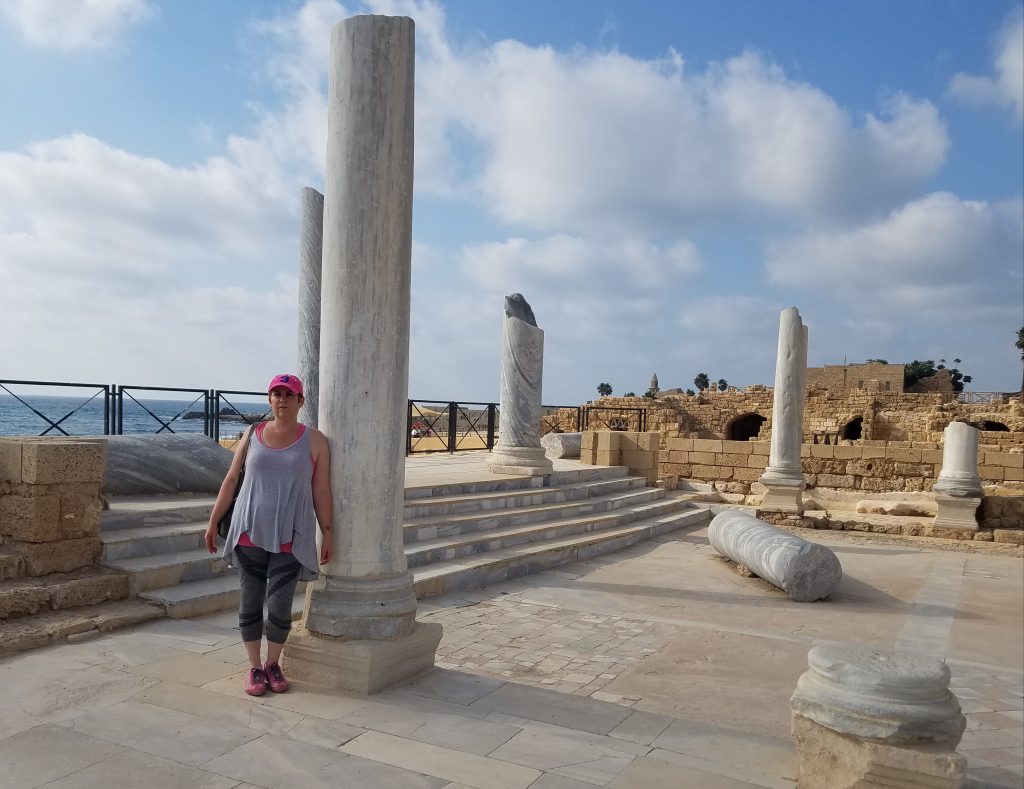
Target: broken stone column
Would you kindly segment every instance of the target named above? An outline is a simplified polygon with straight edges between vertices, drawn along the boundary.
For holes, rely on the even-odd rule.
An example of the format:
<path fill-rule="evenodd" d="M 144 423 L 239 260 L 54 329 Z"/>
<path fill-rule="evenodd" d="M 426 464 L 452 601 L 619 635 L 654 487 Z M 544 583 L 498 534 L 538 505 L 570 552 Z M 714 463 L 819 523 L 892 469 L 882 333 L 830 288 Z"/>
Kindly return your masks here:
<path fill-rule="evenodd" d="M 792 728 L 799 759 L 798 785 L 803 789 L 836 789 L 840 787 L 925 787 L 940 789 L 962 787 L 966 772 L 966 760 L 955 752 L 966 723 L 956 696 L 949 691 L 950 670 L 942 660 L 923 653 L 885 650 L 857 644 L 830 644 L 813 647 L 808 656 L 809 669 L 800 678 L 791 700 Z"/>
<path fill-rule="evenodd" d="M 312 427 L 318 427 L 320 339 L 321 321 L 321 285 L 323 232 L 324 196 L 313 188 L 305 187 L 301 192 L 299 263 L 299 292 L 298 305 L 299 311 L 297 372 L 303 384 L 305 402 L 302 411 L 302 421 Z"/>
<path fill-rule="evenodd" d="M 413 170 L 414 21 L 406 17 L 367 16 L 347 18 L 332 28 L 324 221 L 319 425 L 330 443 L 333 502 L 333 559 L 308 589 L 301 625 L 285 645 L 286 671 L 300 681 L 369 694 L 431 669 L 442 626 L 416 622 L 416 598 L 403 551 L 402 524 L 403 515 L 410 306 Z"/>
<path fill-rule="evenodd" d="M 543 346 L 544 332 L 538 328 L 532 309 L 521 294 L 516 293 L 506 297 L 503 330 L 500 399 L 499 439 L 487 461 L 488 468 L 492 473 L 536 476 L 551 473 L 552 465 L 540 443 L 542 375 L 543 371 Z"/>
<path fill-rule="evenodd" d="M 542 437 L 541 444 L 549 458 L 579 458 L 581 453 L 582 439 L 582 433 L 578 432 L 571 433 L 550 433 Z"/>
<path fill-rule="evenodd" d="M 809 602 L 827 597 L 842 579 L 842 567 L 837 557 L 830 549 L 768 524 L 739 510 L 727 510 L 716 515 L 709 526 L 708 537 L 711 544 L 719 553 L 748 568 L 755 574 L 787 592 L 794 601 Z"/>
<path fill-rule="evenodd" d="M 943 462 L 938 479 L 932 488 L 938 511 L 933 526 L 938 528 L 978 530 L 977 512 L 982 500 L 983 492 L 977 469 L 978 457 L 979 431 L 966 423 L 952 422 L 944 429 Z"/>
<path fill-rule="evenodd" d="M 801 468 L 801 447 L 803 436 L 803 417 L 804 411 L 808 332 L 796 307 L 781 311 L 773 405 L 769 463 L 759 481 L 768 488 L 758 509 L 765 511 L 803 514 L 802 493 L 806 485 Z"/>

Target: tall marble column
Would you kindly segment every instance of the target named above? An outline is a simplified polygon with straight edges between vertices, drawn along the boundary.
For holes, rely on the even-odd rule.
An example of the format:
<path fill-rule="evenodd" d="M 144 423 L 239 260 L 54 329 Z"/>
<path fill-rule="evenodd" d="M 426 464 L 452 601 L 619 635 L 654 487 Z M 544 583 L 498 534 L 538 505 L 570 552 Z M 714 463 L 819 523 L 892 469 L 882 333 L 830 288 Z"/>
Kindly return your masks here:
<path fill-rule="evenodd" d="M 321 278 L 323 239 L 324 196 L 312 187 L 302 188 L 300 211 L 299 284 L 298 374 L 304 385 L 304 403 L 302 421 L 313 428 L 318 426 L 320 334 L 321 322 Z"/>
<path fill-rule="evenodd" d="M 365 16 L 347 18 L 332 29 L 324 215 L 319 426 L 329 439 L 332 457 L 331 479 L 334 502 L 333 557 L 319 579 L 309 585 L 301 625 L 286 644 L 286 669 L 296 680 L 368 694 L 431 669 L 441 634 L 441 625 L 416 622 L 416 597 L 403 550 L 402 530 L 410 310 L 413 168 L 414 22 L 407 17 Z"/>
<path fill-rule="evenodd" d="M 552 472 L 552 465 L 540 443 L 541 409 L 543 366 L 543 331 L 537 327 L 532 309 L 521 294 L 516 293 L 506 297 L 503 330 L 500 400 L 499 439 L 487 461 L 488 468 L 492 473 L 537 476 Z"/>
<path fill-rule="evenodd" d="M 984 494 L 978 472 L 978 457 L 979 431 L 970 425 L 960 422 L 952 422 L 944 429 L 943 454 L 943 463 L 938 479 L 932 489 L 937 504 L 937 514 L 933 525 L 938 528 L 977 530 L 978 526 L 976 513 Z"/>
<path fill-rule="evenodd" d="M 770 512 L 803 513 L 802 492 L 806 485 L 801 468 L 801 449 L 803 431 L 808 332 L 795 306 L 781 312 L 775 381 L 769 463 L 759 481 L 768 488 L 759 509 Z"/>

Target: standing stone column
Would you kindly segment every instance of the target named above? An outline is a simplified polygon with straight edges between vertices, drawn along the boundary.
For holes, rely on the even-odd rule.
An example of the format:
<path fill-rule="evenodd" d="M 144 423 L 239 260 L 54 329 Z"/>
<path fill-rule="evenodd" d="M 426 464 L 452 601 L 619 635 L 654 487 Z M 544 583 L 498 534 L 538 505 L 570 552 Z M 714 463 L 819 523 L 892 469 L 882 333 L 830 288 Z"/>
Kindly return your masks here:
<path fill-rule="evenodd" d="M 938 479 L 932 488 L 937 506 L 937 513 L 933 526 L 939 528 L 978 530 L 978 525 L 976 514 L 984 494 L 977 468 L 978 458 L 979 430 L 965 423 L 952 422 L 944 429 L 943 462 Z"/>
<path fill-rule="evenodd" d="M 357 16 L 338 23 L 332 30 L 324 223 L 319 425 L 332 447 L 331 481 L 334 501 L 333 558 L 319 579 L 309 585 L 301 626 L 286 645 L 287 671 L 301 681 L 364 693 L 373 692 L 431 669 L 442 627 L 415 621 L 416 600 L 403 549 L 402 529 L 410 310 L 413 168 L 414 23 L 407 17 Z"/>
<path fill-rule="evenodd" d="M 759 481 L 768 488 L 759 507 L 760 511 L 803 514 L 802 492 L 806 485 L 801 469 L 801 454 L 807 358 L 807 327 L 803 324 L 797 309 L 793 306 L 781 312 L 773 406 L 769 464 Z"/>
<path fill-rule="evenodd" d="M 299 283 L 298 374 L 304 385 L 304 403 L 302 421 L 312 427 L 318 427 L 320 335 L 321 323 L 321 278 L 323 239 L 324 196 L 313 188 L 306 187 L 302 189 L 300 210 Z"/>
<path fill-rule="evenodd" d="M 488 468 L 493 473 L 538 476 L 552 472 L 552 465 L 540 443 L 541 406 L 543 367 L 543 331 L 537 327 L 532 309 L 521 294 L 516 293 L 506 297 L 503 331 L 500 401 L 499 439 L 487 461 Z"/>

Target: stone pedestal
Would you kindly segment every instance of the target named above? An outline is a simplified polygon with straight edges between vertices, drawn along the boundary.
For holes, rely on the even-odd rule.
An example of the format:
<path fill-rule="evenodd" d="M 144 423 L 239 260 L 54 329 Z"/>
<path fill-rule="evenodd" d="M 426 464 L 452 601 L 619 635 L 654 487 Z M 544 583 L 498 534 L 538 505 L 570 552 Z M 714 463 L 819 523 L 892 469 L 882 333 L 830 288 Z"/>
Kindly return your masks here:
<path fill-rule="evenodd" d="M 937 509 L 937 513 L 933 526 L 937 528 L 964 530 L 978 530 L 977 512 L 983 495 L 980 478 L 977 472 L 979 431 L 966 423 L 952 422 L 944 429 L 943 464 L 938 478 L 933 488 Z"/>
<path fill-rule="evenodd" d="M 551 473 L 552 464 L 540 442 L 541 402 L 543 363 L 543 331 L 537 327 L 533 311 L 520 293 L 506 297 L 503 330 L 500 400 L 499 439 L 487 461 L 488 468 L 492 473 L 537 476 Z"/>
<path fill-rule="evenodd" d="M 803 435 L 803 415 L 804 411 L 808 332 L 801 319 L 798 310 L 794 307 L 781 311 L 774 393 L 769 463 L 759 481 L 767 487 L 760 509 L 771 511 L 803 514 L 802 492 L 806 485 L 802 472 L 800 454 Z"/>
<path fill-rule="evenodd" d="M 941 660 L 921 653 L 886 650 L 854 644 L 832 644 L 813 647 L 808 656 L 809 669 L 801 677 L 791 700 L 793 727 L 800 765 L 798 785 L 802 789 L 836 789 L 840 787 L 961 787 L 966 773 L 966 760 L 954 752 L 966 724 L 957 699 L 948 689 L 949 669 Z"/>
<path fill-rule="evenodd" d="M 299 315 L 297 371 L 303 384 L 305 401 L 300 420 L 312 427 L 318 427 L 320 334 L 321 328 L 321 296 L 324 196 L 314 189 L 307 187 L 302 189 L 300 210 L 299 277 L 298 311 Z"/>
<path fill-rule="evenodd" d="M 321 295 L 320 380 L 319 426 L 330 442 L 333 503 L 333 557 L 320 578 L 309 586 L 301 627 L 285 647 L 285 670 L 298 680 L 372 692 L 431 668 L 439 637 L 438 630 L 415 622 L 416 601 L 403 550 L 403 524 L 412 232 L 414 24 L 405 17 L 357 16 L 341 22 L 332 29 Z"/>
<path fill-rule="evenodd" d="M 748 568 L 755 574 L 787 592 L 793 600 L 808 602 L 828 597 L 842 578 L 841 564 L 835 554 L 825 546 L 809 542 L 798 536 L 777 528 L 737 510 L 728 510 L 715 516 L 709 527 L 708 536 L 711 544 L 719 553 Z"/>

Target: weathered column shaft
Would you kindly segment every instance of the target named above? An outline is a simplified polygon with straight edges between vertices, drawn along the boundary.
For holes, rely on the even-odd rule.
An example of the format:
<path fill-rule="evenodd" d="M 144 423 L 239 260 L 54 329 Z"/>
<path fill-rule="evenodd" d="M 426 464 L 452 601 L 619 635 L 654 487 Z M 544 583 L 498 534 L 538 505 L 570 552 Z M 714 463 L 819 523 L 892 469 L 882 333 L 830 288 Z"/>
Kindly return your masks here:
<path fill-rule="evenodd" d="M 552 467 L 551 460 L 547 459 L 540 443 L 544 332 L 537 325 L 531 307 L 519 293 L 506 297 L 502 342 L 499 438 L 492 454 L 488 459 L 488 467 L 492 472 L 540 475 L 550 472 Z"/>
<path fill-rule="evenodd" d="M 964 422 L 951 422 L 944 431 L 942 467 L 937 481 L 932 490 L 955 496 L 981 496 L 983 492 L 978 471 L 979 430 Z"/>
<path fill-rule="evenodd" d="M 324 196 L 312 188 L 306 187 L 302 189 L 300 205 L 299 286 L 298 304 L 299 311 L 297 372 L 304 385 L 305 403 L 303 409 L 302 422 L 318 428 L 320 334 L 321 328 L 321 284 L 323 233 Z"/>
<path fill-rule="evenodd" d="M 780 319 L 775 386 L 773 394 L 773 418 L 768 469 L 793 472 L 799 475 L 801 467 L 800 452 L 803 434 L 803 416 L 805 396 L 807 345 L 807 328 L 802 324 L 798 310 L 794 307 L 783 311 Z"/>

